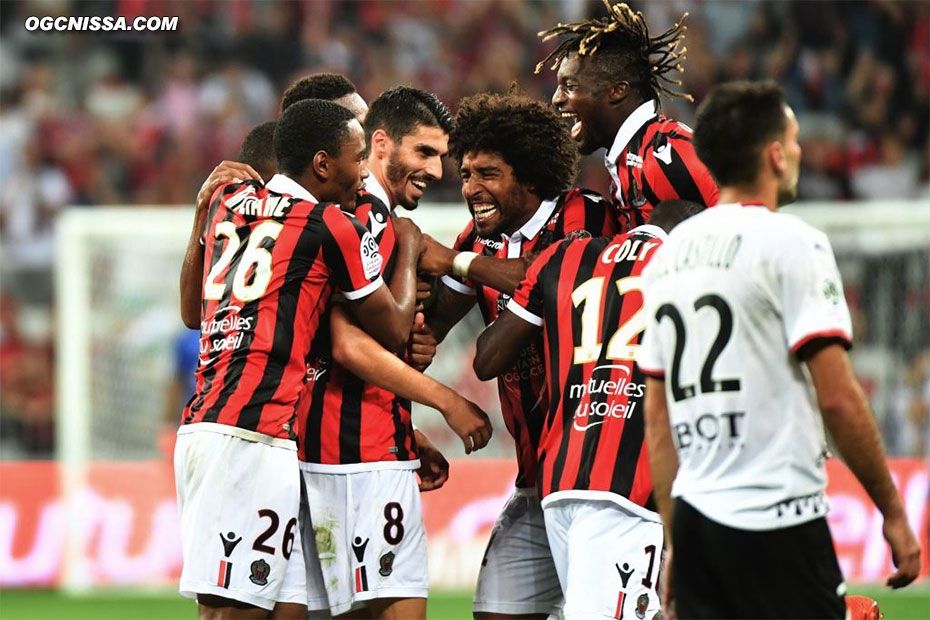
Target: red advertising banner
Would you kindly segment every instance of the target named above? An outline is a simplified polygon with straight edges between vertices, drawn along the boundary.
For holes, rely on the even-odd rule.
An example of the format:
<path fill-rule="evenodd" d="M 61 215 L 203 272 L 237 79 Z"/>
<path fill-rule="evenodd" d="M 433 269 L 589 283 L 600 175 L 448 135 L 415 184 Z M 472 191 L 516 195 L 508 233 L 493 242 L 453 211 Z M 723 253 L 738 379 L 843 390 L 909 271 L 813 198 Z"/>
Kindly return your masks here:
<path fill-rule="evenodd" d="M 53 462 L 0 462 L 0 587 L 51 586 L 61 584 L 67 562 L 69 570 L 91 585 L 169 585 L 176 582 L 180 572 L 179 524 L 170 463 L 159 461 L 123 463 L 95 463 L 90 468 L 87 487 L 63 494 L 58 465 Z M 511 490 L 516 466 L 507 460 L 464 459 L 453 462 L 450 479 L 444 488 L 422 496 L 428 539 L 431 582 L 437 588 L 472 588 L 490 530 Z M 878 582 L 891 572 L 891 556 L 881 534 L 882 518 L 852 475 L 839 461 L 828 462 L 829 485 L 827 491 L 831 506 L 829 521 L 844 574 L 852 582 Z M 924 551 L 922 575 L 928 575 L 928 547 L 930 468 L 925 461 L 900 459 L 890 461 L 891 472 L 904 500 L 911 526 L 919 533 Z"/>

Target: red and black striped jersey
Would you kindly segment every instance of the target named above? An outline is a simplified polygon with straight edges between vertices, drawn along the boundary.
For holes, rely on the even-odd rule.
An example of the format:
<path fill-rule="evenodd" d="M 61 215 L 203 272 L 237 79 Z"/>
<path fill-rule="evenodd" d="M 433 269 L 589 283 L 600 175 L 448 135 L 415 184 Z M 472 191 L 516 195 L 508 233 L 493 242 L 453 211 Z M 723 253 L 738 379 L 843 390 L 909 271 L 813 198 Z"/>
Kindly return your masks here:
<path fill-rule="evenodd" d="M 621 230 L 629 230 L 647 222 L 652 210 L 660 201 L 676 199 L 690 200 L 708 206 L 716 205 L 720 194 L 714 178 L 696 155 L 692 142 L 692 130 L 682 123 L 667 118 L 657 113 L 654 101 L 647 101 L 637 108 L 622 124 L 609 151 L 605 154 L 605 163 L 611 178 L 610 196 L 619 209 Z"/>
<path fill-rule="evenodd" d="M 610 237 L 580 240 L 553 245 L 534 262 L 507 308 L 526 321 L 542 326 L 549 400 L 539 448 L 539 491 L 541 499 L 557 493 L 589 498 L 591 491 L 608 492 L 627 499 L 614 501 L 652 512 L 652 484 L 644 436 L 643 398 L 645 389 L 644 376 L 634 361 L 645 324 L 641 272 L 667 235 L 660 228 L 646 224 L 630 232 Z"/>
<path fill-rule="evenodd" d="M 381 257 L 374 237 L 356 220 L 342 212 L 337 205 L 318 203 L 305 189 L 287 177 L 278 174 L 264 187 L 254 182 L 224 185 L 214 194 L 209 225 L 204 238 L 205 247 L 200 354 L 196 377 L 196 390 L 184 412 L 182 425 L 211 421 L 277 438 L 296 439 L 295 410 L 303 384 L 310 344 L 334 287 L 352 299 L 360 299 L 382 286 Z"/>
<path fill-rule="evenodd" d="M 331 340 L 327 312 L 325 328 L 321 328 L 311 348 L 311 357 L 307 373 L 307 383 L 298 406 L 298 421 L 301 431 L 299 446 L 299 459 L 324 471 L 332 471 L 334 467 L 359 464 L 384 463 L 393 468 L 414 468 L 418 466 L 416 445 L 411 420 L 411 402 L 381 388 L 367 383 L 331 359 Z M 391 210 L 372 193 L 359 193 L 355 214 L 377 240 L 383 259 L 382 277 L 389 280 L 396 262 L 396 241 Z"/>
<path fill-rule="evenodd" d="M 503 235 L 498 239 L 485 239 L 478 236 L 472 220 L 457 238 L 454 248 L 460 251 L 472 251 L 481 255 L 499 258 L 513 258 L 538 254 L 553 243 L 570 236 L 578 237 L 611 235 L 616 232 L 616 213 L 610 203 L 598 194 L 587 190 L 572 189 L 551 200 L 543 201 L 534 216 L 512 236 Z M 515 441 L 518 466 L 517 487 L 530 487 L 536 485 L 537 449 L 547 400 L 541 338 L 523 349 L 515 366 L 498 378 L 499 395 L 504 422 Z M 471 281 L 464 282 L 446 275 L 442 280 L 447 286 L 461 293 L 475 295 L 486 325 L 494 322 L 509 300 L 511 296 Z"/>

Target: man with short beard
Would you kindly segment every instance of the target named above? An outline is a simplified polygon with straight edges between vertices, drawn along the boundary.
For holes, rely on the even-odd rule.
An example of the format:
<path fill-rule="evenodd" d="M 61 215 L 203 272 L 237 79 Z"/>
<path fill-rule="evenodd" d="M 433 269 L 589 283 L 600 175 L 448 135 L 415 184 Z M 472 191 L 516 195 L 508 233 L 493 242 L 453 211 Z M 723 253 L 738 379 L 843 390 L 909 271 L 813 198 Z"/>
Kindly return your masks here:
<path fill-rule="evenodd" d="M 427 238 L 427 248 L 418 265 L 419 272 L 442 277 L 427 328 L 414 327 L 414 362 L 427 363 L 436 347 L 430 329 L 439 341 L 477 303 L 487 324 L 493 323 L 524 276 L 532 257 L 563 238 L 611 235 L 616 231 L 616 215 L 608 202 L 596 193 L 569 187 L 577 172 L 578 154 L 566 128 L 551 107 L 516 93 L 499 95 L 480 94 L 461 100 L 451 141 L 453 156 L 459 161 L 463 196 L 473 217 L 451 250 Z M 513 494 L 495 524 L 478 578 L 473 609 L 477 618 L 523 617 L 542 618 L 558 613 L 562 594 L 547 540 L 540 503 L 536 493 L 538 442 L 548 399 L 540 337 L 520 348 L 516 365 L 500 377 L 498 383 L 503 420 L 514 439 L 519 470 Z"/>

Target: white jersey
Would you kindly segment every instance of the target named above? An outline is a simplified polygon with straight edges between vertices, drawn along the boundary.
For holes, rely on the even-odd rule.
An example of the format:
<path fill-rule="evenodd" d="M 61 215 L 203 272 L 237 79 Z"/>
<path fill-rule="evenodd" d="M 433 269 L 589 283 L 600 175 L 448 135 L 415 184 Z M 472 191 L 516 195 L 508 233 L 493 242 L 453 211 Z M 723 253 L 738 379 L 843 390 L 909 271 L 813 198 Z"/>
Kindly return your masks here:
<path fill-rule="evenodd" d="M 806 344 L 826 337 L 850 346 L 851 322 L 833 252 L 825 235 L 794 216 L 770 212 L 767 208 L 734 204 L 711 208 L 678 225 L 644 271 L 647 326 L 637 363 L 645 374 L 664 378 L 671 425 L 680 465 L 671 494 L 684 500 L 712 520 L 738 529 L 761 530 L 789 527 L 826 515 L 825 436 L 813 386 L 797 355 Z"/>

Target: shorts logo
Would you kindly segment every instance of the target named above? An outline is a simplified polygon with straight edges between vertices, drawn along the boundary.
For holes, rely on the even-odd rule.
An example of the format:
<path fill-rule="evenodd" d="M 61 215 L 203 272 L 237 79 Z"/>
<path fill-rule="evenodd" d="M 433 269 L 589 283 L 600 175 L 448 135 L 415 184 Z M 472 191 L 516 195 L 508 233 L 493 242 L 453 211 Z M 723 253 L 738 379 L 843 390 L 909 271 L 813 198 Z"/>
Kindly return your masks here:
<path fill-rule="evenodd" d="M 649 602 L 649 596 L 647 593 L 643 593 L 638 597 L 636 605 L 635 614 L 637 618 L 644 619 L 645 617 Z"/>
<path fill-rule="evenodd" d="M 363 562 L 365 551 L 370 539 L 365 539 L 364 541 L 359 537 L 355 537 L 355 538 L 352 544 L 352 548 L 357 561 L 359 562 Z"/>
<path fill-rule="evenodd" d="M 378 572 L 381 576 L 386 577 L 392 574 L 393 570 L 393 563 L 395 558 L 395 554 L 389 550 L 388 552 L 382 555 L 379 560 L 380 567 Z"/>
<path fill-rule="evenodd" d="M 629 565 L 626 561 L 622 566 L 618 564 L 615 564 L 615 568 L 616 567 L 620 576 L 623 588 L 627 587 L 629 579 L 634 571 Z"/>
<path fill-rule="evenodd" d="M 270 566 L 263 558 L 252 562 L 250 566 L 250 570 L 251 574 L 249 578 L 252 583 L 261 586 L 267 585 L 270 571 Z"/>
<path fill-rule="evenodd" d="M 221 540 L 224 548 L 224 555 L 228 558 L 242 539 L 242 537 L 236 538 L 236 534 L 231 531 L 224 535 L 225 534 L 220 533 Z"/>
<path fill-rule="evenodd" d="M 219 563 L 219 570 L 217 582 L 217 586 L 228 589 L 231 578 L 232 563 L 222 559 Z"/>

